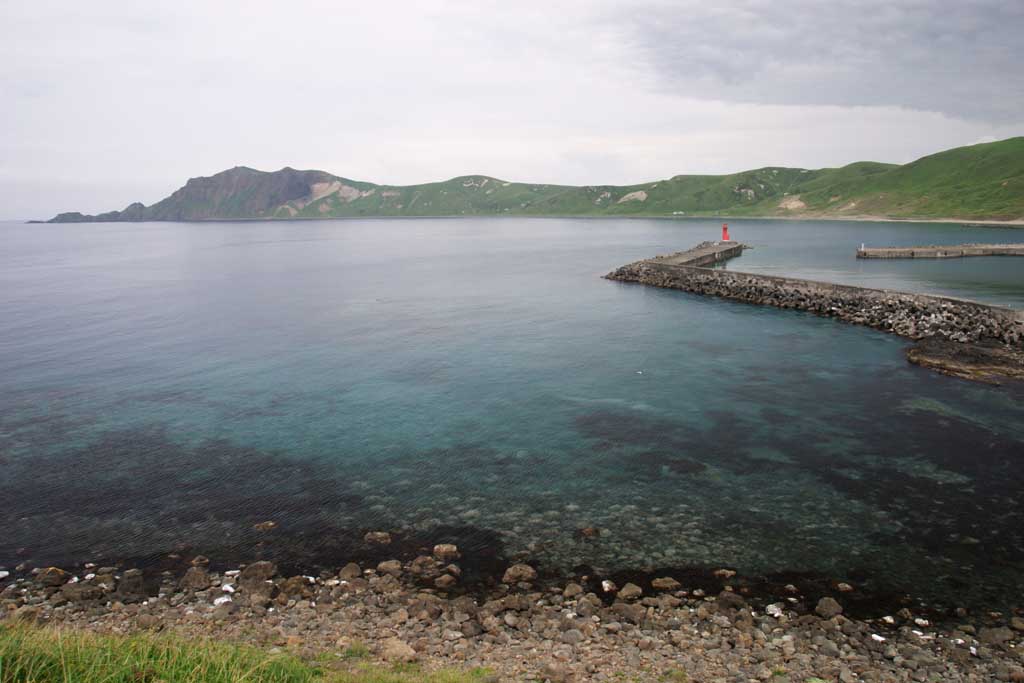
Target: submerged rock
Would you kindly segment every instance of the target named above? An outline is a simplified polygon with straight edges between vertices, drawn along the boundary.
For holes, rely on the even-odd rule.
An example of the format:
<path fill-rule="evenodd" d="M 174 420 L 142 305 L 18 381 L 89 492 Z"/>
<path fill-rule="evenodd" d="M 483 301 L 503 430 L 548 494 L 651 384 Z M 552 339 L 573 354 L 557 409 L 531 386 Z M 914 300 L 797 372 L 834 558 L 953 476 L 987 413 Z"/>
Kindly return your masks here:
<path fill-rule="evenodd" d="M 434 546 L 433 551 L 433 557 L 440 561 L 440 562 L 449 563 L 460 558 L 460 554 L 457 546 L 453 544 L 439 544 Z"/>
<path fill-rule="evenodd" d="M 639 598 L 643 595 L 643 590 L 635 584 L 631 583 L 626 583 L 618 593 L 618 597 L 623 600 L 633 600 Z"/>
<path fill-rule="evenodd" d="M 382 531 L 372 531 L 365 534 L 364 539 L 365 542 L 372 545 L 387 545 L 391 544 L 392 540 L 390 533 Z"/>
<path fill-rule="evenodd" d="M 741 609 L 746 607 L 746 603 L 742 596 L 732 591 L 723 591 L 716 597 L 716 603 L 721 607 L 728 609 Z"/>
<path fill-rule="evenodd" d="M 523 582 L 533 582 L 538 576 L 536 570 L 528 564 L 517 564 L 508 568 L 503 575 L 502 582 L 508 584 L 513 584 Z"/>
<path fill-rule="evenodd" d="M 652 587 L 657 590 L 670 591 L 674 591 L 681 588 L 681 584 L 672 577 L 659 577 L 652 580 Z"/>

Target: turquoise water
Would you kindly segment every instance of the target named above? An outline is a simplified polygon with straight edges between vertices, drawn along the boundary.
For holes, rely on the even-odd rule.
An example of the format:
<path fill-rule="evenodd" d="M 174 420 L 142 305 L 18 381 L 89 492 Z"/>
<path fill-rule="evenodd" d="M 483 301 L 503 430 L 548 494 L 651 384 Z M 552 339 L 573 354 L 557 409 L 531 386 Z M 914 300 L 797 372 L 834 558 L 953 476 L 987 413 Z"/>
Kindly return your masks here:
<path fill-rule="evenodd" d="M 539 219 L 508 218 L 181 224 L 1 225 L 0 274 L 0 504 L 11 521 L 0 538 L 0 565 L 151 556 L 179 549 L 243 557 L 275 549 L 298 564 L 342 561 L 367 529 L 387 529 L 409 539 L 453 537 L 464 547 L 506 558 L 527 556 L 556 572 L 584 564 L 603 570 L 678 566 L 733 567 L 748 573 L 798 571 L 854 580 L 858 585 L 982 605 L 1019 595 L 1024 558 L 1024 395 L 1019 388 L 981 386 L 940 376 L 905 363 L 903 339 L 813 316 L 607 281 L 599 276 L 624 263 L 718 237 L 718 221 Z M 1024 231 L 944 225 L 732 221 L 732 236 L 755 246 L 727 267 L 958 296 L 1024 308 L 1024 259 L 983 258 L 948 261 L 856 261 L 858 245 L 1024 242 Z M 254 523 L 276 521 L 273 532 L 254 531 Z M 598 539 L 579 534 L 588 526 L 601 530 Z"/>

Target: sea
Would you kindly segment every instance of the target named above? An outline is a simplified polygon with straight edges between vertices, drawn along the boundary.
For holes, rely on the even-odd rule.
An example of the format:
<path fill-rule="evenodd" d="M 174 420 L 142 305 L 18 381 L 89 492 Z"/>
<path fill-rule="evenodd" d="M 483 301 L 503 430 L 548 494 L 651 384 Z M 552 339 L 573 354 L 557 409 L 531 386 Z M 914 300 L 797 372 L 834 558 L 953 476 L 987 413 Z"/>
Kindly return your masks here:
<path fill-rule="evenodd" d="M 227 563 L 269 557 L 299 572 L 340 565 L 361 552 L 366 531 L 388 531 L 407 549 L 445 539 L 496 568 L 526 558 L 550 576 L 590 572 L 734 569 L 740 576 L 805 577 L 848 582 L 862 593 L 981 608 L 1019 603 L 1024 581 L 1024 389 L 957 380 L 906 363 L 904 338 L 811 315 L 601 279 L 619 265 L 719 238 L 721 221 L 697 219 L 465 218 L 176 223 L 0 224 L 0 568 L 105 562 L 142 563 L 200 553 Z M 1024 259 L 994 257 L 916 261 L 855 259 L 857 247 L 1024 241 L 1024 230 L 949 224 L 752 220 L 730 220 L 731 237 L 753 247 L 725 268 L 953 296 L 1024 309 Z"/>

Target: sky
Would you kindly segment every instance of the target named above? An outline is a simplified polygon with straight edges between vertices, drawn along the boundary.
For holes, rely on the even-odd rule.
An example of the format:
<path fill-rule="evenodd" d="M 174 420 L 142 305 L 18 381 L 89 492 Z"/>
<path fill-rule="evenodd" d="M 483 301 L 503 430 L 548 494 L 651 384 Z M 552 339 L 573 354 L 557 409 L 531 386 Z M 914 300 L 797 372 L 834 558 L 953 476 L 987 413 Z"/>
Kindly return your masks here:
<path fill-rule="evenodd" d="M 672 0 L 445 1 L 181 0 L 140 3 L 135 0 L 0 0 L 0 219 L 48 218 L 61 211 L 98 212 L 160 200 L 189 179 L 240 165 L 271 171 L 286 166 L 321 169 L 355 180 L 408 185 L 477 172 L 515 181 L 578 184 L 629 184 L 690 173 L 726 173 L 770 165 L 816 168 L 866 160 L 902 163 L 947 148 L 1024 134 L 1024 1 L 847 0 Z"/>

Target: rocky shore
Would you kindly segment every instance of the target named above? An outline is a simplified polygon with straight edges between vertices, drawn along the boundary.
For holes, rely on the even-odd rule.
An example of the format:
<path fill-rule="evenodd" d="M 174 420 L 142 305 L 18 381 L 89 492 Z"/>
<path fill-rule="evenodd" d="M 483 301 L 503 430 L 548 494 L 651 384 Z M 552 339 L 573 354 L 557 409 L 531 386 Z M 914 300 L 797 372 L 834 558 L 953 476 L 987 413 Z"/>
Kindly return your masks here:
<path fill-rule="evenodd" d="M 498 574 L 471 585 L 463 579 L 462 565 L 469 561 L 454 544 L 439 544 L 408 560 L 388 559 L 367 566 L 354 563 L 315 575 L 282 576 L 273 562 L 257 561 L 231 569 L 214 569 L 206 557 L 179 558 L 184 571 L 145 572 L 129 567 L 84 565 L 71 571 L 53 567 L 0 571 L 0 623 L 31 622 L 110 633 L 163 630 L 186 636 L 232 640 L 292 652 L 326 667 L 344 668 L 361 658 L 418 663 L 425 667 L 487 667 L 496 681 L 701 681 L 705 683 L 904 681 L 1024 681 L 1024 614 L 956 612 L 941 623 L 906 607 L 865 621 L 847 617 L 843 606 L 857 600 L 858 586 L 837 582 L 828 596 L 809 597 L 793 584 L 781 587 L 778 595 L 755 594 L 749 581 L 726 568 L 713 571 L 715 587 L 697 588 L 683 576 L 659 575 L 622 583 L 584 573 L 547 581 L 531 563 L 511 563 Z M 369 532 L 364 542 L 385 549 L 391 541 L 388 532 Z"/>

